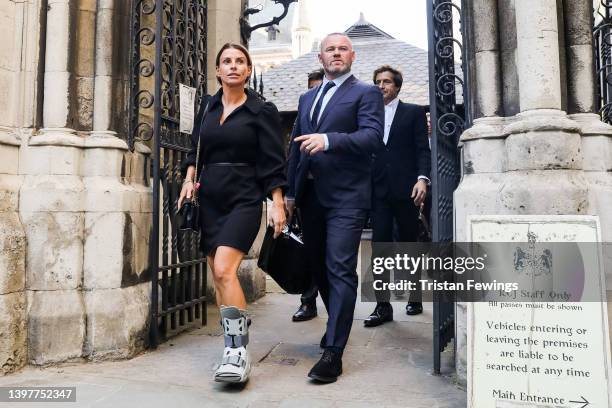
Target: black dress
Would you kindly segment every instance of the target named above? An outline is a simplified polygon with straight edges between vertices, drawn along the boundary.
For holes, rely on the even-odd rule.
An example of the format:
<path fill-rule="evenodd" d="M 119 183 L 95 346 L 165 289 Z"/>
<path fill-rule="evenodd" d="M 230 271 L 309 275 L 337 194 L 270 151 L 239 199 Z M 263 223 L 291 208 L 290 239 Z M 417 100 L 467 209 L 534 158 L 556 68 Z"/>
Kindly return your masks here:
<path fill-rule="evenodd" d="M 192 149 L 187 156 L 184 167 L 195 164 L 197 143 L 197 136 L 201 136 L 201 143 L 198 170 L 202 169 L 199 193 L 201 223 L 202 227 L 202 249 L 205 255 L 211 255 L 218 246 L 227 246 L 235 248 L 245 253 L 250 249 L 260 227 L 262 212 L 262 201 L 276 188 L 286 189 L 284 144 L 278 109 L 271 103 L 263 102 L 251 90 L 245 90 L 247 101 L 231 113 L 221 126 L 220 121 L 223 112 L 222 89 L 210 98 L 208 113 L 204 121 L 202 131 L 200 124 L 207 99 L 203 99 L 195 121 L 194 131 L 191 137 Z"/>

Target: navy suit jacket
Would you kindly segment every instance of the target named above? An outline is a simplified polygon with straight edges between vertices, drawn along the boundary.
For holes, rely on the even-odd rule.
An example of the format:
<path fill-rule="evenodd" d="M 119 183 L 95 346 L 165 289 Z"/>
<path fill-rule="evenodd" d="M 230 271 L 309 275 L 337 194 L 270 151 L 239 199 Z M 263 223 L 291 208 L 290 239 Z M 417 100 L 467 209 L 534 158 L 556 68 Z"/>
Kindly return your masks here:
<path fill-rule="evenodd" d="M 381 92 L 374 86 L 365 84 L 351 75 L 334 93 L 325 108 L 316 127 L 312 127 L 310 117 L 311 108 L 321 85 L 310 90 L 300 97 L 296 122 L 293 130 L 288 163 L 288 197 L 295 197 L 297 207 L 301 203 L 305 183 L 309 172 L 313 175 L 315 192 L 322 206 L 328 208 L 340 208 L 371 209 L 372 154 L 383 147 L 384 106 Z M 324 133 L 328 135 L 329 146 L 326 151 L 321 151 L 311 156 L 304 151 L 300 151 L 300 144 L 293 141 L 294 137 L 314 133 Z"/>
<path fill-rule="evenodd" d="M 374 197 L 380 199 L 390 198 L 397 200 L 412 200 L 410 196 L 414 185 L 417 181 L 419 176 L 424 176 L 430 178 L 431 162 L 431 154 L 427 132 L 427 122 L 425 109 L 421 106 L 400 102 L 397 108 L 391 127 L 387 144 L 375 156 L 373 168 Z"/>

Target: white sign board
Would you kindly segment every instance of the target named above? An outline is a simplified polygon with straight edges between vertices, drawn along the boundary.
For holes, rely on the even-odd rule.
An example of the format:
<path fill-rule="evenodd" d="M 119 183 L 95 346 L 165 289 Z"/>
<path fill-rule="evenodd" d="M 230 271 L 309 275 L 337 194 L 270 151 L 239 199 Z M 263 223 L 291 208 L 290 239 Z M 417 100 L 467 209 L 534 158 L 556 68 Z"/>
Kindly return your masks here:
<path fill-rule="evenodd" d="M 192 87 L 187 86 L 183 84 L 179 84 L 180 119 L 179 128 L 180 132 L 187 133 L 191 134 L 193 130 L 194 120 L 195 105 L 196 89 Z"/>
<path fill-rule="evenodd" d="M 601 301 L 579 302 L 485 302 L 468 304 L 468 408 L 554 407 L 583 408 L 612 407 L 610 375 L 610 347 L 603 265 L 597 260 L 588 260 L 591 266 L 587 279 L 600 287 Z M 526 242 L 528 234 L 539 242 L 601 242 L 598 218 L 587 216 L 479 216 L 468 218 L 468 239 L 473 242 Z"/>

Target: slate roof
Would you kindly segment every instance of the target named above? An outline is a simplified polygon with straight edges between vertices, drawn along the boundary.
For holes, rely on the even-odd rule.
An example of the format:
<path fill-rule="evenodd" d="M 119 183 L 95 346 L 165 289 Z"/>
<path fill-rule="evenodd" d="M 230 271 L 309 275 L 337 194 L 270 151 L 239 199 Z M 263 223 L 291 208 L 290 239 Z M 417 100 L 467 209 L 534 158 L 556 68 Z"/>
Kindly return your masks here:
<path fill-rule="evenodd" d="M 352 67 L 352 73 L 361 80 L 367 83 L 372 83 L 372 72 L 381 65 L 387 64 L 399 69 L 403 74 L 404 80 L 400 95 L 402 101 L 428 106 L 429 102 L 428 67 L 428 52 L 399 40 L 386 38 L 369 38 L 367 39 L 354 41 L 353 45 L 356 53 L 356 59 Z M 270 69 L 263 74 L 264 90 L 264 97 L 269 101 L 274 103 L 280 111 L 297 111 L 298 97 L 307 90 L 307 74 L 321 67 L 317 57 L 318 51 L 313 51 L 293 60 Z"/>
<path fill-rule="evenodd" d="M 368 40 L 379 39 L 384 38 L 393 39 L 393 37 L 379 28 L 365 20 L 363 12 L 361 12 L 359 20 L 344 32 L 354 41 L 361 40 Z"/>

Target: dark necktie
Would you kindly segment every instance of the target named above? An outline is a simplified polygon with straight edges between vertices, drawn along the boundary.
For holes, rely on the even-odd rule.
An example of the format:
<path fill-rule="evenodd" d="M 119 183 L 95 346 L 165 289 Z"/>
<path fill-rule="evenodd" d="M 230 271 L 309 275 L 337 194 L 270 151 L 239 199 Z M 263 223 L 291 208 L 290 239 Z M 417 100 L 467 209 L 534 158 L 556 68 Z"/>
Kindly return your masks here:
<path fill-rule="evenodd" d="M 323 100 L 326 94 L 331 88 L 335 86 L 335 84 L 333 81 L 329 81 L 325 86 L 315 106 L 311 120 L 311 123 L 314 129 L 317 125 L 318 121 L 318 119 L 321 109 Z"/>

